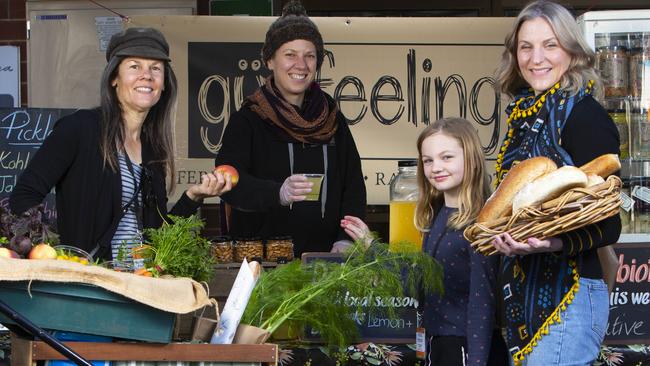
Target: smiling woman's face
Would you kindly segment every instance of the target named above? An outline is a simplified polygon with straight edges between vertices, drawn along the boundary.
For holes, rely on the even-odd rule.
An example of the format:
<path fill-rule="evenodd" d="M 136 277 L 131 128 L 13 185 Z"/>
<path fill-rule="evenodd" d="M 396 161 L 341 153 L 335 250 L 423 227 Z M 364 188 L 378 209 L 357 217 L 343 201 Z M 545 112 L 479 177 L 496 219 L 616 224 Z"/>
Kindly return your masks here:
<path fill-rule="evenodd" d="M 536 95 L 542 93 L 550 88 L 557 83 L 568 69 L 571 61 L 571 57 L 561 46 L 549 23 L 544 18 L 534 18 L 523 23 L 520 28 L 517 35 L 517 59 L 520 72 L 525 81 L 532 87 Z"/>
<path fill-rule="evenodd" d="M 305 92 L 315 78 L 317 65 L 317 54 L 315 46 L 312 42 L 305 40 L 298 39 L 286 43 L 276 50 L 275 54 L 268 62 L 267 66 L 273 73 L 275 84 L 284 98 L 290 103 L 300 107 L 304 99 Z"/>
<path fill-rule="evenodd" d="M 112 82 L 112 86 L 115 88 L 117 97 L 124 112 L 146 112 L 159 101 L 164 85 L 164 76 L 165 66 L 163 61 L 133 57 L 127 57 L 120 62 L 117 75 Z"/>

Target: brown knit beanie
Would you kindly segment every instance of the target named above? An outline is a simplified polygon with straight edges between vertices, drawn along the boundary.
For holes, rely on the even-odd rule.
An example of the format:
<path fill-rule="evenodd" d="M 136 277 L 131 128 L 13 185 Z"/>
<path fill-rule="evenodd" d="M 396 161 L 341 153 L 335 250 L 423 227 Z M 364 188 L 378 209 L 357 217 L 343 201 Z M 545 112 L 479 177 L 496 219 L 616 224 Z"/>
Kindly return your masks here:
<path fill-rule="evenodd" d="M 261 53 L 262 59 L 265 65 L 272 58 L 274 54 L 283 44 L 299 39 L 310 41 L 314 44 L 317 54 L 317 69 L 320 69 L 324 58 L 324 49 L 322 37 L 317 27 L 309 18 L 305 10 L 300 1 L 292 0 L 284 6 L 281 17 L 272 23 L 267 32 L 265 41 Z"/>

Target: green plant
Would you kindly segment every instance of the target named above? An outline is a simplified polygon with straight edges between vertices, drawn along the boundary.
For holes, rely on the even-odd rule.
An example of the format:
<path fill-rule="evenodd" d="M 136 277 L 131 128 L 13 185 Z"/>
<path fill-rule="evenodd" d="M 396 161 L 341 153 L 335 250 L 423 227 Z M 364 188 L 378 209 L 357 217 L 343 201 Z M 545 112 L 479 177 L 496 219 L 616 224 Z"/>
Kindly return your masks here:
<path fill-rule="evenodd" d="M 189 277 L 199 281 L 209 281 L 213 275 L 215 261 L 210 252 L 211 242 L 200 236 L 200 230 L 204 224 L 202 220 L 194 215 L 187 218 L 169 215 L 170 222 L 166 222 L 158 229 L 145 229 L 144 232 L 150 247 L 145 256 L 145 264 L 150 271 L 155 274 L 165 273 L 178 277 Z"/>
<path fill-rule="evenodd" d="M 285 323 L 300 329 L 307 325 L 318 331 L 325 343 L 331 346 L 345 346 L 358 337 L 358 330 L 354 321 L 349 314 L 355 310 L 361 313 L 385 313 L 391 319 L 396 318 L 395 309 L 391 307 L 378 307 L 376 301 L 360 301 L 344 302 L 347 293 L 358 299 L 377 299 L 406 294 L 417 298 L 420 293 L 429 294 L 443 291 L 442 278 L 442 267 L 431 257 L 421 252 L 396 253 L 388 251 L 388 244 L 376 243 L 367 248 L 361 243 L 357 242 L 347 253 L 343 263 L 318 260 L 307 264 L 295 261 L 263 273 L 257 283 L 241 321 L 261 328 L 272 334 Z"/>

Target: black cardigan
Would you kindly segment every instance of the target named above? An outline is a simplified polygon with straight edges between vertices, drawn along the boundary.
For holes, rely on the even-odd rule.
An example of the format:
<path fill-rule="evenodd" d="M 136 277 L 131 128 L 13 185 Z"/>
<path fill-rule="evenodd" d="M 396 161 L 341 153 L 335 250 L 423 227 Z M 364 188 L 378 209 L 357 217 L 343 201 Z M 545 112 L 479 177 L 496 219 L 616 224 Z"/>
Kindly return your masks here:
<path fill-rule="evenodd" d="M 274 236 L 291 236 L 294 244 L 294 253 L 298 256 L 307 251 L 330 251 L 334 242 L 348 237 L 340 227 L 340 220 L 345 215 L 352 215 L 365 219 L 366 192 L 359 154 L 346 121 L 340 112 L 337 116 L 337 131 L 327 146 L 328 165 L 327 174 L 328 179 L 325 215 L 321 218 L 321 202 L 315 201 L 296 202 L 290 207 L 281 206 L 279 200 L 279 190 L 285 179 L 291 174 L 289 161 L 288 144 L 268 124 L 246 106 L 231 116 L 222 140 L 223 144 L 217 156 L 215 164 L 231 164 L 239 171 L 240 177 L 238 185 L 222 196 L 223 200 L 233 206 L 230 223 L 230 234 L 234 236 L 259 236 L 268 238 Z M 323 145 L 293 143 L 294 173 L 323 173 L 324 166 Z"/>
<path fill-rule="evenodd" d="M 570 115 L 562 132 L 560 144 L 570 155 L 575 166 L 580 167 L 600 155 L 613 153 L 619 154 L 620 137 L 617 128 L 602 106 L 589 95 L 576 104 Z M 621 231 L 621 223 L 619 214 L 597 223 L 560 235 L 563 242 L 563 250 L 566 255 L 572 255 L 581 254 L 580 276 L 590 278 L 602 278 L 602 272 L 596 249 L 617 242 Z"/>
<path fill-rule="evenodd" d="M 54 186 L 56 190 L 57 230 L 60 235 L 61 243 L 78 247 L 91 252 L 99 243 L 101 249 L 95 256 L 111 260 L 110 243 L 122 215 L 121 204 L 121 179 L 119 171 L 115 173 L 108 165 L 104 166 L 100 150 L 101 117 L 99 110 L 80 110 L 59 120 L 52 131 L 20 177 L 11 195 L 9 203 L 12 213 L 19 214 L 41 203 L 45 196 Z M 167 200 L 165 184 L 165 170 L 161 163 L 154 163 L 154 154 L 146 136 L 142 136 L 142 153 L 143 165 L 151 174 L 151 179 L 143 179 L 143 192 L 152 191 L 158 207 L 146 204 L 143 208 L 143 225 L 146 229 L 159 227 L 163 221 L 161 213 L 167 213 Z M 181 216 L 188 216 L 195 212 L 201 203 L 193 201 L 184 193 L 169 214 Z"/>

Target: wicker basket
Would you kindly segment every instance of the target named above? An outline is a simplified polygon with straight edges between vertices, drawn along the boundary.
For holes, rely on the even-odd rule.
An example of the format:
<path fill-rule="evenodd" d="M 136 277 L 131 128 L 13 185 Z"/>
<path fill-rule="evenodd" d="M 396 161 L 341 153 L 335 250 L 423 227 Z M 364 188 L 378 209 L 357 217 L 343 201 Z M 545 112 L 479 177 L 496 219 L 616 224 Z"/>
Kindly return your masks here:
<path fill-rule="evenodd" d="M 620 198 L 621 179 L 615 176 L 610 176 L 605 182 L 588 188 L 575 188 L 567 191 L 557 198 L 546 202 L 539 207 L 524 207 L 513 215 L 490 222 L 476 223 L 464 229 L 464 237 L 471 242 L 472 247 L 479 252 L 486 255 L 491 255 L 497 252 L 492 245 L 492 240 L 495 235 L 508 232 L 514 240 L 522 241 L 530 237 L 547 238 L 579 228 L 618 214 L 621 203 Z"/>

